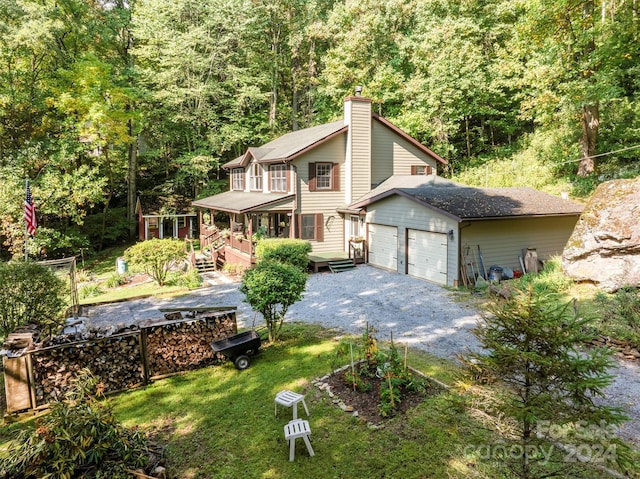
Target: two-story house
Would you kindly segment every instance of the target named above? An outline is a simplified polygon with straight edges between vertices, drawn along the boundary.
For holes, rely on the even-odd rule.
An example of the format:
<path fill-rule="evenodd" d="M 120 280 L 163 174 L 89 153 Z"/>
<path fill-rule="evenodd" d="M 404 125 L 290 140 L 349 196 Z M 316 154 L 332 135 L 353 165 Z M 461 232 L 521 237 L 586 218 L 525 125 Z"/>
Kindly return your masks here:
<path fill-rule="evenodd" d="M 252 238 L 256 236 L 301 238 L 311 242 L 316 265 L 323 264 L 322 258 L 362 256 L 373 265 L 450 286 L 472 282 L 480 275 L 487 279 L 492 267 L 525 272 L 524 257 L 533 252 L 543 261 L 561 253 L 584 207 L 571 201 L 529 188 L 477 188 L 458 184 L 437 176 L 437 167 L 446 161 L 373 111 L 371 101 L 357 94 L 345 99 L 343 120 L 289 133 L 258 148 L 248 148 L 244 155 L 224 165 L 230 172 L 230 191 L 192 202 L 200 209 L 200 241 L 204 247 L 222 233 L 212 227 L 215 212 L 227 212 L 230 217 L 229 234 L 219 251 L 225 262 L 249 266 L 253 260 Z"/>
<path fill-rule="evenodd" d="M 393 175 L 436 175 L 438 164 L 446 164 L 445 160 L 372 110 L 372 100 L 361 96 L 361 88 L 356 88 L 356 96 L 346 97 L 344 104 L 344 119 L 289 133 L 259 147 L 251 147 L 241 156 L 223 166 L 230 171 L 230 191 L 192 202 L 200 209 L 201 223 L 200 233 L 201 245 L 208 244 L 221 233 L 212 228 L 215 212 L 227 212 L 231 218 L 224 252 L 225 262 L 250 265 L 253 259 L 251 241 L 254 236 L 301 238 L 310 241 L 314 253 L 348 252 L 351 240 L 366 239 L 364 210 L 352 210 L 347 207 Z"/>

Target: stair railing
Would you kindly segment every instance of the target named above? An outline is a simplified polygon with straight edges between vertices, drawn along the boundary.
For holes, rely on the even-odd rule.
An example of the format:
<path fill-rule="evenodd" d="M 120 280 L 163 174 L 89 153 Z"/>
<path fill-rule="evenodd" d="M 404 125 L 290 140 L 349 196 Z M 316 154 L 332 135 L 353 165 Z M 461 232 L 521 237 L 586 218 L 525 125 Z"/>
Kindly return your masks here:
<path fill-rule="evenodd" d="M 354 260 L 353 261 L 355 265 L 357 259 L 363 259 L 365 263 L 368 262 L 368 250 L 367 246 L 366 241 L 363 240 L 359 241 L 355 241 L 349 240 L 349 258 Z"/>
<path fill-rule="evenodd" d="M 190 265 L 192 268 L 196 268 L 196 256 L 194 247 L 193 242 L 193 240 L 188 238 L 189 237 L 185 237 L 185 252 L 187 252 L 187 260 Z M 187 244 L 189 245 L 187 248 Z"/>

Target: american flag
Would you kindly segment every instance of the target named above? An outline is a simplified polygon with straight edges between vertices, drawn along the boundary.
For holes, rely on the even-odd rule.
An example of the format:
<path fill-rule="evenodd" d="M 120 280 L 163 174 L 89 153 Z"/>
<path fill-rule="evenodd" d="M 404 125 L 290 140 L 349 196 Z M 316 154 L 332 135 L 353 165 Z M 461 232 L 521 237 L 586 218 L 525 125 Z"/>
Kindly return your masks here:
<path fill-rule="evenodd" d="M 27 180 L 26 187 L 26 191 L 24 207 L 24 217 L 28 234 L 32 235 L 32 236 L 36 234 L 36 227 L 37 225 L 35 213 L 35 208 L 32 195 L 28 181 Z"/>

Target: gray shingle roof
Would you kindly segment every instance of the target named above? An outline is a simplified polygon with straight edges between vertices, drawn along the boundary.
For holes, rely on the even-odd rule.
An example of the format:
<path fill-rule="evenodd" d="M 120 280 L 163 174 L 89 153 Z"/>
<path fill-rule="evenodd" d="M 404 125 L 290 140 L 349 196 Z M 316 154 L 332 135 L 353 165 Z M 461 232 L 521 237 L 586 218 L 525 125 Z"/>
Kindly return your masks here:
<path fill-rule="evenodd" d="M 461 220 L 466 220 L 528 216 L 548 216 L 579 215 L 583 209 L 582 205 L 527 187 L 495 188 L 479 188 L 466 186 L 437 177 L 409 177 L 395 176 L 386 181 L 367 195 L 350 206 L 350 208 L 359 208 L 394 195 L 401 195 Z"/>
<path fill-rule="evenodd" d="M 273 162 L 287 159 L 306 149 L 330 136 L 347 129 L 342 119 L 334 122 L 320 125 L 313 127 L 295 131 L 288 133 L 259 147 L 250 147 L 247 152 L 251 154 L 258 162 Z M 237 166 L 241 166 L 246 155 L 243 155 L 225 164 L 224 167 L 229 168 Z"/>
<path fill-rule="evenodd" d="M 191 202 L 193 206 L 215 209 L 216 210 L 234 213 L 243 213 L 260 207 L 271 206 L 282 202 L 283 209 L 291 209 L 293 195 L 289 194 L 245 192 L 239 191 L 229 191 Z"/>

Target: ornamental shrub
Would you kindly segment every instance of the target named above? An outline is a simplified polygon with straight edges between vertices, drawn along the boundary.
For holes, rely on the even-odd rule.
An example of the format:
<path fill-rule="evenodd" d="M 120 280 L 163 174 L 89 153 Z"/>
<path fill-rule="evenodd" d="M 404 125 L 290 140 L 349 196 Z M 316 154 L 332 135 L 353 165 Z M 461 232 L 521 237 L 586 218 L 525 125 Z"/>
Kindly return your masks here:
<path fill-rule="evenodd" d="M 269 262 L 274 261 L 292 265 L 304 271 L 307 268 L 309 261 L 308 255 L 312 249 L 311 244 L 307 241 L 296 239 L 282 239 L 274 238 L 272 239 L 264 239 L 259 241 L 256 247 L 256 256 L 259 261 L 265 261 Z"/>
<path fill-rule="evenodd" d="M 139 267 L 152 277 L 156 281 L 159 286 L 164 286 L 170 271 L 186 258 L 186 254 L 185 245 L 183 241 L 176 239 L 150 239 L 152 240 L 143 241 L 136 244 L 125 250 L 124 255 L 125 259 L 134 267 Z"/>
<path fill-rule="evenodd" d="M 117 420 L 106 402 L 100 400 L 103 384 L 87 370 L 83 370 L 76 379 L 65 400 L 53 403 L 49 414 L 36 419 L 35 429 L 22 430 L 16 439 L 10 442 L 5 455 L 0 460 L 0 478 L 25 479 L 50 478 L 100 478 L 123 479 L 132 477 L 128 471 L 144 467 L 148 461 L 146 437 L 139 431 L 123 427 Z"/>
<path fill-rule="evenodd" d="M 269 333 L 269 340 L 275 342 L 278 338 L 288 307 L 301 299 L 306 286 L 307 275 L 299 268 L 290 264 L 275 262 L 269 262 L 262 260 L 254 268 L 246 271 L 242 283 L 240 291 L 246 295 L 246 300 L 254 310 L 259 311 L 264 317 Z"/>
<path fill-rule="evenodd" d="M 34 262 L 23 261 L 0 262 L 0 318 L 0 336 L 5 337 L 18 327 L 27 324 L 36 324 L 44 328 L 49 328 L 62 324 L 62 313 L 66 305 L 67 285 L 48 268 Z"/>

